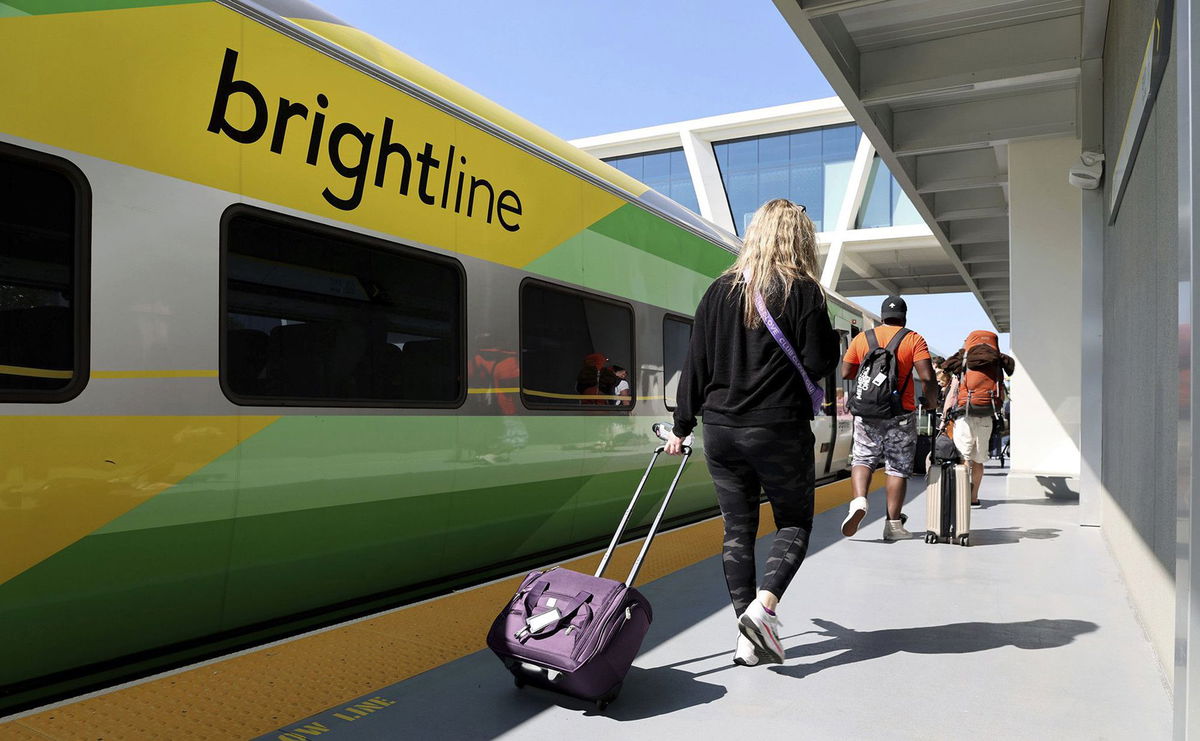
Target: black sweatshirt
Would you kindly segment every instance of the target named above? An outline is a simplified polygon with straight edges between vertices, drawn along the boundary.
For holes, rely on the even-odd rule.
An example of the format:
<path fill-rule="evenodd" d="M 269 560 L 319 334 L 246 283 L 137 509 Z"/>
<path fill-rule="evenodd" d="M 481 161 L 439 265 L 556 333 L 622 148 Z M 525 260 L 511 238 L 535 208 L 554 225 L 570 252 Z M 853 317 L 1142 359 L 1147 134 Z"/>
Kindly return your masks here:
<path fill-rule="evenodd" d="M 752 330 L 744 326 L 741 284 L 730 295 L 731 275 L 723 275 L 711 285 L 697 306 L 688 355 L 677 391 L 674 433 L 683 438 L 696 427 L 696 415 L 702 415 L 706 423 L 736 427 L 760 426 L 813 419 L 810 397 L 800 374 L 763 324 Z M 804 279 L 796 281 L 781 312 L 778 306 L 768 307 L 783 333 L 795 349 L 811 380 L 819 386 L 839 361 L 839 339 L 831 325 L 823 294 L 816 283 Z"/>

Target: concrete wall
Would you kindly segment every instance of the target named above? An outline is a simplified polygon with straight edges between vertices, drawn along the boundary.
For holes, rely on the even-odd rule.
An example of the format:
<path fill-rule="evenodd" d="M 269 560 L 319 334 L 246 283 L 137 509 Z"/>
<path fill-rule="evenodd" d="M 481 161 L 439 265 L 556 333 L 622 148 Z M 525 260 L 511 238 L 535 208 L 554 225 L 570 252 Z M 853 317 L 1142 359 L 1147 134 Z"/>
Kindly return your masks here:
<path fill-rule="evenodd" d="M 1012 324 L 1011 347 L 1018 366 L 1011 380 L 1012 404 L 1011 470 L 1008 479 L 1009 494 L 1018 498 L 1041 498 L 1045 492 L 1069 486 L 1076 490 L 1080 467 L 1081 301 L 1081 225 L 1082 203 L 1080 191 L 1067 183 L 1067 170 L 1079 160 L 1080 142 L 1072 137 L 1013 142 L 1009 145 L 1010 251 Z"/>
<path fill-rule="evenodd" d="M 1102 480 L 1103 494 L 1102 529 L 1127 582 L 1133 601 L 1164 666 L 1171 666 L 1174 635 L 1175 464 L 1177 397 L 1177 289 L 1176 73 L 1172 65 L 1165 76 L 1115 224 L 1104 231 L 1104 376 Z M 1104 60 L 1105 149 L 1111 158 L 1117 153 L 1156 4 L 1151 0 L 1111 0 Z M 1108 161 L 1106 165 L 1106 204 L 1114 162 Z"/>

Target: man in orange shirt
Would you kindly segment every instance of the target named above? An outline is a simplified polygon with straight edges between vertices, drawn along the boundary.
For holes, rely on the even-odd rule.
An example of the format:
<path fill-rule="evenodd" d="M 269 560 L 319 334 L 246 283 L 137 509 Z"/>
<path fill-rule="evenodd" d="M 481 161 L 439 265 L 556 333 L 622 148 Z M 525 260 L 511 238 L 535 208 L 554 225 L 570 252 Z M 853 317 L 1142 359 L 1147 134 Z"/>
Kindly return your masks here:
<path fill-rule="evenodd" d="M 925 388 L 935 388 L 935 378 L 927 343 L 918 333 L 905 329 L 907 306 L 901 297 L 889 296 L 883 302 L 880 314 L 884 324 L 861 333 L 854 338 L 843 358 L 842 378 L 856 380 L 861 365 L 871 350 L 867 335 L 873 333 L 877 348 L 887 348 L 900 332 L 905 332 L 895 349 L 895 390 L 899 392 L 901 406 L 891 415 L 870 418 L 855 416 L 852 455 L 852 485 L 854 496 L 842 526 L 842 533 L 848 537 L 856 533 L 867 512 L 867 491 L 872 474 L 882 463 L 886 471 L 887 520 L 884 527 L 884 541 L 911 538 L 911 533 L 904 528 L 904 517 L 901 512 L 913 463 L 917 437 L 916 404 L 913 379 L 914 370 Z M 933 402 L 923 396 L 920 401 L 925 409 L 933 410 Z M 880 386 L 879 377 L 869 380 Z"/>

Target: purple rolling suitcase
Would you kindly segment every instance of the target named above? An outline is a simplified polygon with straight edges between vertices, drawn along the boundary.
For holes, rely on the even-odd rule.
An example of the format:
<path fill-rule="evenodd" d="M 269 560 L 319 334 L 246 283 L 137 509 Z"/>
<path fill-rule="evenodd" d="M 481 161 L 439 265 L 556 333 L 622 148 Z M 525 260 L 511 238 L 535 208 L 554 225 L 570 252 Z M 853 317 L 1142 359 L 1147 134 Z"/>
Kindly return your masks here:
<path fill-rule="evenodd" d="M 684 455 L 629 574 L 623 583 L 602 577 L 626 527 L 651 470 L 664 448 L 657 447 L 594 576 L 556 567 L 529 573 L 508 605 L 499 614 L 488 632 L 487 643 L 514 676 L 517 687 L 532 685 L 594 702 L 601 711 L 616 697 L 653 619 L 649 601 L 632 586 L 692 451 L 684 445 Z"/>

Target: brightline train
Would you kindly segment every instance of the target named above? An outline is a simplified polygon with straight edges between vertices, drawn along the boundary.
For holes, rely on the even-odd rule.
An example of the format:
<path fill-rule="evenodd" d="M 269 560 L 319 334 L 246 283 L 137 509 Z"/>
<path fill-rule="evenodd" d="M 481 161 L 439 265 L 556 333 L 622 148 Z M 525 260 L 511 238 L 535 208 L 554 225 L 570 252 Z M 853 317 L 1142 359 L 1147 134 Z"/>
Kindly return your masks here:
<path fill-rule="evenodd" d="M 739 243 L 684 208 L 304 1 L 96 0 L 86 12 L 75 2 L 7 0 L 20 14 L 0 19 L 0 327 L 0 421 L 5 459 L 0 485 L 0 711 L 313 627 L 593 549 L 606 540 L 655 442 L 650 423 L 668 418 L 690 331 L 690 315 L 708 284 L 731 262 Z M 827 414 L 815 421 L 818 477 L 836 476 L 848 465 L 850 419 L 837 414 L 842 383 L 829 378 Z M 688 470 L 668 515 L 677 523 L 711 515 L 715 500 L 703 465 Z M 830 315 L 845 339 L 876 318 L 832 295 Z M 618 369 L 628 375 L 629 396 L 594 379 Z M 646 497 L 636 516 L 646 525 L 654 497 Z"/>

